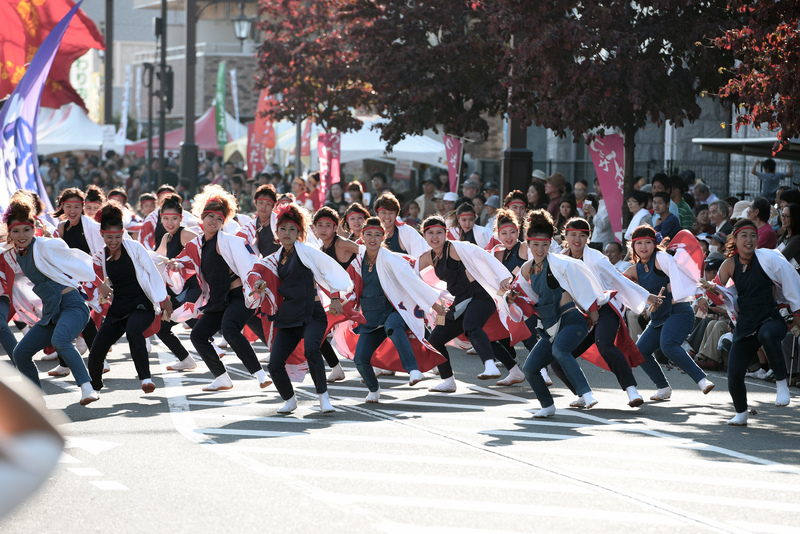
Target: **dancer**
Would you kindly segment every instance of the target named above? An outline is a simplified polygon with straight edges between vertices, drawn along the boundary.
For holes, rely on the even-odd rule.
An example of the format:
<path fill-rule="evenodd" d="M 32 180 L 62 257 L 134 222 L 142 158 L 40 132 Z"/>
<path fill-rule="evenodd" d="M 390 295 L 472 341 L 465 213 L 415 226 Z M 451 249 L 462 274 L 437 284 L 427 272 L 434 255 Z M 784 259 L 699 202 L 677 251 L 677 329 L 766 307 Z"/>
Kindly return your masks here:
<path fill-rule="evenodd" d="M 364 243 L 363 242 L 361 234 L 364 223 L 370 216 L 368 211 L 358 202 L 353 202 L 347 209 L 341 223 L 342 230 L 348 234 L 348 239 L 360 245 Z"/>
<path fill-rule="evenodd" d="M 58 200 L 59 209 L 53 215 L 57 218 L 63 215 L 67 218 L 60 222 L 53 236 L 62 238 L 69 247 L 80 250 L 92 257 L 103 249 L 104 245 L 99 226 L 95 221 L 84 214 L 84 208 L 85 194 L 78 188 L 69 188 L 62 191 Z M 78 340 L 79 352 L 83 353 L 91 347 L 97 333 L 97 327 L 94 321 L 88 321 L 81 333 L 83 340 Z M 59 365 L 48 372 L 48 376 L 61 377 L 67 376 L 70 371 L 63 358 L 59 357 Z"/>
<path fill-rule="evenodd" d="M 419 257 L 430 248 L 426 242 L 414 228 L 398 220 L 397 216 L 400 211 L 400 203 L 392 193 L 385 193 L 375 200 L 374 211 L 382 223 L 386 232 L 384 241 L 389 250 L 414 257 Z"/>
<path fill-rule="evenodd" d="M 749 364 L 759 345 L 763 348 L 774 374 L 777 391 L 775 406 L 789 406 L 790 400 L 786 367 L 781 345 L 786 333 L 786 323 L 778 311 L 775 287 L 780 288 L 780 294 L 794 312 L 792 331 L 800 327 L 800 276 L 780 252 L 770 249 L 756 249 L 758 238 L 758 228 L 750 219 L 741 219 L 736 223 L 727 243 L 727 258 L 718 271 L 719 285 L 713 289 L 727 296 L 724 303 L 736 317 L 733 339 L 728 358 L 728 383 L 736 414 L 727 424 L 737 426 L 747 426 L 748 412 L 747 391 L 744 378 Z M 731 297 L 732 293 L 736 295 L 734 308 Z M 731 280 L 734 287 L 726 287 Z"/>
<path fill-rule="evenodd" d="M 122 208 L 117 202 L 109 202 L 98 213 L 101 231 L 106 246 L 93 259 L 100 297 L 112 300 L 105 317 L 89 352 L 88 367 L 94 391 L 99 392 L 102 388 L 103 364 L 110 349 L 124 333 L 128 342 L 132 358 L 144 393 L 152 393 L 156 388 L 151 377 L 146 340 L 160 324 L 159 317 L 162 309 L 167 317 L 172 313 L 172 306 L 163 280 L 147 251 L 140 243 L 123 237 L 125 233 Z"/>
<path fill-rule="evenodd" d="M 662 304 L 650 314 L 650 323 L 638 339 L 637 346 L 645 360 L 641 367 L 658 388 L 650 400 L 665 401 L 670 399 L 672 390 L 662 369 L 652 354 L 660 347 L 665 356 L 693 379 L 705 395 L 713 389 L 714 385 L 681 346 L 694 326 L 694 313 L 689 302 L 693 299 L 697 289 L 696 281 L 680 270 L 672 257 L 657 245 L 655 230 L 649 226 L 640 226 L 631 232 L 631 254 L 634 265 L 626 269 L 625 276 L 637 282 L 651 294 L 663 296 Z"/>
<path fill-rule="evenodd" d="M 93 220 L 95 219 L 95 215 L 102 207 L 106 200 L 104 193 L 100 188 L 92 184 L 87 187 L 85 195 L 85 200 L 83 208 L 84 214 L 88 218 Z"/>
<path fill-rule="evenodd" d="M 156 190 L 156 206 L 145 218 L 139 233 L 139 242 L 143 244 L 147 250 L 153 250 L 157 247 L 166 231 L 160 221 L 160 207 L 166 197 L 172 194 L 177 194 L 175 188 L 165 183 Z M 189 212 L 182 212 L 182 223 L 187 227 L 198 227 L 199 221 Z"/>
<path fill-rule="evenodd" d="M 259 187 L 254 194 L 254 201 L 256 208 L 256 216 L 247 224 L 243 226 L 236 235 L 244 239 L 253 248 L 258 250 L 260 257 L 266 257 L 275 252 L 280 248 L 272 229 L 272 213 L 277 201 L 277 194 L 273 184 L 266 184 Z"/>
<path fill-rule="evenodd" d="M 317 237 L 322 243 L 321 250 L 336 261 L 345 271 L 356 257 L 359 251 L 359 245 L 349 240 L 338 236 L 336 232 L 339 225 L 339 217 L 337 212 L 329 207 L 322 207 L 313 216 L 313 226 Z M 332 383 L 344 380 L 346 377 L 337 355 L 327 338 L 322 344 L 321 351 L 323 357 L 331 370 L 326 379 L 328 383 Z"/>
<path fill-rule="evenodd" d="M 517 189 L 507 194 L 503 201 L 503 207 L 513 212 L 519 222 L 521 223 L 526 220 L 526 215 L 528 212 L 527 196 Z M 519 239 L 522 243 L 525 241 L 524 236 L 520 231 Z"/>
<path fill-rule="evenodd" d="M 607 297 L 592 273 L 584 263 L 562 255 L 550 253 L 551 242 L 555 232 L 554 222 L 548 211 L 541 209 L 531 213 L 527 221 L 526 234 L 531 257 L 522 267 L 516 278 L 513 291 L 507 297 L 521 304 L 531 303 L 540 320 L 539 339 L 526 360 L 523 371 L 542 407 L 534 414 L 535 418 L 552 417 L 556 411 L 553 399 L 540 371 L 552 362 L 558 361 L 577 393 L 584 401 L 584 407 L 588 409 L 597 404 L 584 374 L 572 354 L 598 319 L 598 308 L 607 302 Z"/>
<path fill-rule="evenodd" d="M 166 232 L 162 238 L 157 249 L 157 254 L 170 260 L 176 258 L 184 249 L 186 245 L 199 235 L 182 226 L 182 198 L 176 194 L 171 194 L 164 197 L 160 209 L 160 222 Z M 182 371 L 194 370 L 197 366 L 195 361 L 181 342 L 171 330 L 176 323 L 172 319 L 162 317 L 160 327 L 157 336 L 180 361 L 167 366 L 167 370 Z M 195 275 L 191 275 L 177 294 L 168 286 L 167 290 L 173 310 L 195 304 L 202 295 L 202 291 Z M 186 321 L 191 328 L 197 320 L 193 318 Z"/>
<path fill-rule="evenodd" d="M 403 368 L 409 375 L 409 385 L 413 386 L 424 378 L 405 330 L 410 329 L 421 342 L 424 338 L 425 327 L 423 314 L 415 311 L 427 312 L 432 309 L 438 314 L 444 314 L 446 309 L 438 302 L 439 292 L 427 285 L 416 275 L 406 259 L 383 247 L 384 232 L 381 221 L 373 216 L 365 222 L 363 233 L 366 248 L 351 265 L 350 274 L 354 281 L 356 300 L 366 320 L 366 324 L 360 325 L 354 330 L 359 336 L 355 351 L 354 362 L 369 391 L 365 402 L 377 403 L 380 396 L 380 386 L 370 362 L 376 351 L 388 337 L 392 342 Z"/>
<path fill-rule="evenodd" d="M 243 282 L 255 261 L 255 256 L 242 238 L 219 231 L 235 213 L 237 202 L 231 194 L 216 185 L 208 185 L 195 198 L 193 204 L 194 215 L 202 222 L 203 234 L 189 242 L 184 249 L 170 264 L 172 269 L 180 269 L 185 280 L 195 273 L 202 288 L 204 304 L 200 308 L 202 315 L 191 330 L 191 342 L 216 379 L 202 390 L 212 392 L 232 389 L 233 383 L 210 340 L 219 330 L 249 373 L 256 377 L 262 389 L 268 387 L 272 382 L 261 366 L 251 345 L 241 331 L 255 313 L 245 305 Z"/>
<path fill-rule="evenodd" d="M 493 236 L 493 229 L 481 226 L 476 226 L 477 213 L 473 205 L 467 202 L 463 202 L 457 209 L 452 223 L 448 232 L 448 239 L 460 241 L 465 241 L 476 245 L 482 248 L 486 248 L 492 240 Z"/>
<path fill-rule="evenodd" d="M 66 362 L 81 390 L 81 404 L 86 405 L 99 399 L 98 395 L 92 388 L 88 372 L 73 342 L 89 321 L 89 310 L 84 299 L 78 291 L 80 284 L 94 282 L 96 277 L 91 265 L 91 257 L 77 249 L 69 248 L 62 240 L 42 237 L 34 237 L 34 225 L 35 209 L 31 201 L 22 195 L 11 199 L 5 218 L 12 248 L 4 252 L 5 259 L 11 268 L 8 273 L 24 273 L 33 284 L 33 291 L 42 299 L 42 315 L 39 322 L 29 330 L 16 346 L 12 359 L 21 373 L 41 387 L 38 372 L 32 359 L 34 354 L 51 344 Z M 14 280 L 7 280 L 10 287 Z"/>
<path fill-rule="evenodd" d="M 448 292 L 455 298 L 445 316 L 444 324 L 438 324 L 429 335 L 428 342 L 448 360 L 438 366 L 442 382 L 429 391 L 451 393 L 457 391 L 446 343 L 464 333 L 483 362 L 486 369 L 477 376 L 482 380 L 500 378 L 501 374 L 494 361 L 496 357 L 509 371 L 509 377 L 519 378 L 523 375 L 513 356 L 500 344 L 491 342 L 483 328 L 497 310 L 497 302 L 489 295 L 497 295 L 498 290 L 507 291 L 510 287 L 511 277 L 503 265 L 489 253 L 472 244 L 447 240 L 445 222 L 441 217 L 432 216 L 423 221 L 423 236 L 431 250 L 421 255 L 416 263 L 418 272 L 423 273 L 428 267 L 432 267 L 436 276 L 446 284 Z"/>
<path fill-rule="evenodd" d="M 599 307 L 597 324 L 573 353 L 576 358 L 585 353 L 592 345 L 596 345 L 599 354 L 616 377 L 620 386 L 627 393 L 629 406 L 634 407 L 640 406 L 644 401 L 636 388 L 637 383 L 633 375 L 629 361 L 620 349 L 627 348 L 626 353 L 636 352 L 622 317 L 626 306 L 639 315 L 648 304 L 654 309 L 660 305 L 662 299 L 633 282 L 621 274 L 602 253 L 586 245 L 590 238 L 591 232 L 589 223 L 584 218 L 573 218 L 566 222 L 564 240 L 566 247 L 562 254 L 584 262 L 595 276 L 605 291 L 615 291 L 616 295 L 606 304 Z M 553 366 L 553 370 L 572 391 L 572 385 L 557 362 Z M 579 397 L 571 406 L 584 407 L 584 399 Z"/>
<path fill-rule="evenodd" d="M 278 330 L 275 334 L 268 368 L 278 391 L 285 403 L 277 412 L 281 414 L 292 413 L 297 407 L 297 400 L 286 369 L 286 362 L 300 342 L 304 340 L 304 353 L 319 399 L 320 410 L 325 414 L 335 411 L 329 399 L 320 349 L 328 327 L 328 320 L 316 287 L 318 283 L 330 296 L 329 314 L 340 315 L 343 310 L 340 294 L 349 292 L 352 288 L 350 278 L 337 262 L 314 247 L 305 244 L 308 222 L 305 212 L 294 203 L 279 208 L 277 215 L 277 233 L 282 249 L 259 261 L 246 278 L 252 306 L 260 306 L 268 318 Z"/>

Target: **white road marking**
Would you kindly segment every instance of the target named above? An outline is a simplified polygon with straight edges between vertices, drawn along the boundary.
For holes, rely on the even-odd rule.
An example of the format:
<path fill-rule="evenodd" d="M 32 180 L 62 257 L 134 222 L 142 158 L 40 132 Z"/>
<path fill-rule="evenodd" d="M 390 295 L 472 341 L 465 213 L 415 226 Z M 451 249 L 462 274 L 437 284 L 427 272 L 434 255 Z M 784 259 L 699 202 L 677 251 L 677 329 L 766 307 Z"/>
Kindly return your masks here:
<path fill-rule="evenodd" d="M 91 481 L 91 484 L 97 487 L 101 490 L 108 491 L 122 491 L 130 489 L 120 483 L 116 481 Z"/>
<path fill-rule="evenodd" d="M 93 468 L 69 468 L 67 469 L 78 476 L 103 476 L 103 474 L 97 470 Z"/>

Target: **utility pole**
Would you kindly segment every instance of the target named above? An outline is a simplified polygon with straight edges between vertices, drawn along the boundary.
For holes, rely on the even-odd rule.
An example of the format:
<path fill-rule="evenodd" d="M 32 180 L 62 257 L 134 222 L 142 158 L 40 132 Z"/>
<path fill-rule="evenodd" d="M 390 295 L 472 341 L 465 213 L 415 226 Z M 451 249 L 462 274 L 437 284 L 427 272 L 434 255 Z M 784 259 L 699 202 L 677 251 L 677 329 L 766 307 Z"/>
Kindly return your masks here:
<path fill-rule="evenodd" d="M 181 144 L 180 161 L 181 177 L 190 179 L 190 189 L 193 195 L 197 191 L 198 168 L 198 147 L 195 141 L 195 102 L 196 50 L 197 0 L 185 0 L 185 83 L 184 106 L 184 139 Z"/>
<path fill-rule="evenodd" d="M 168 83 L 167 78 L 166 58 L 167 36 L 167 0 L 161 0 L 161 21 L 160 28 L 161 32 L 160 41 L 161 48 L 160 49 L 159 76 L 160 81 L 159 86 L 159 95 L 160 99 L 159 114 L 159 165 L 158 182 L 155 186 L 161 186 L 164 182 L 164 176 L 166 164 L 165 144 L 166 124 L 166 107 L 167 87 Z"/>
<path fill-rule="evenodd" d="M 105 37 L 106 49 L 104 55 L 104 113 L 103 122 L 107 125 L 113 123 L 113 65 L 114 57 L 113 53 L 114 47 L 113 43 L 114 39 L 114 0 L 106 0 L 105 5 Z"/>

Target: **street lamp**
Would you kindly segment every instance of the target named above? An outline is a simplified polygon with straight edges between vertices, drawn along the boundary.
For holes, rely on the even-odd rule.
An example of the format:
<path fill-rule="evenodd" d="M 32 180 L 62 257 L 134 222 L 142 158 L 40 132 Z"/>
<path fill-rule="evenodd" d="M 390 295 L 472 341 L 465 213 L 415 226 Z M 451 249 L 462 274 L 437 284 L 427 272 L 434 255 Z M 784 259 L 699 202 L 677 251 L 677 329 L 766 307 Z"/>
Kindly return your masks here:
<path fill-rule="evenodd" d="M 235 37 L 242 42 L 242 46 L 244 49 L 244 42 L 250 35 L 252 28 L 253 20 L 242 13 L 238 16 L 232 19 Z"/>

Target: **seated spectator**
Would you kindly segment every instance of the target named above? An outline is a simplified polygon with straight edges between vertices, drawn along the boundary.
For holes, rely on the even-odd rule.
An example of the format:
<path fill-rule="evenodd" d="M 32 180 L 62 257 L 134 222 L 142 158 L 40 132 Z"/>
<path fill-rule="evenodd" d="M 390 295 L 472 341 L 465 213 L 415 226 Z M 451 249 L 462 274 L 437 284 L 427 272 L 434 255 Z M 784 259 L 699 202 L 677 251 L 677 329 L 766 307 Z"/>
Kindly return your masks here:
<path fill-rule="evenodd" d="M 661 191 L 654 194 L 653 201 L 653 206 L 655 214 L 658 218 L 655 222 L 654 230 L 662 235 L 662 240 L 666 238 L 672 239 L 681 229 L 680 223 L 677 217 L 669 211 L 670 200 L 668 192 Z"/>
<path fill-rule="evenodd" d="M 682 229 L 692 230 L 695 220 L 695 214 L 690 206 L 684 198 L 684 194 L 691 198 L 687 193 L 687 189 L 683 180 L 678 176 L 671 176 L 672 189 L 670 193 L 671 205 L 675 204 L 678 211 L 678 218 Z"/>
<path fill-rule="evenodd" d="M 711 193 L 707 185 L 701 182 L 694 186 L 694 195 L 698 203 L 705 203 L 710 205 L 711 203 L 720 200 L 717 196 Z"/>
<path fill-rule="evenodd" d="M 715 233 L 720 232 L 726 235 L 730 234 L 733 230 L 733 225 L 730 221 L 729 215 L 731 211 L 727 202 L 718 200 L 708 205 L 709 211 L 708 215 L 710 224 L 714 226 L 714 230 L 708 233 Z"/>
<path fill-rule="evenodd" d="M 693 234 L 697 235 L 704 234 L 712 234 L 716 232 L 715 226 L 711 224 L 709 206 L 705 204 L 700 204 L 695 207 L 694 214 L 694 223 L 691 229 Z"/>
<path fill-rule="evenodd" d="M 757 228 L 758 235 L 757 248 L 768 248 L 772 249 L 776 247 L 777 243 L 777 238 L 776 233 L 769 223 L 770 213 L 770 208 L 769 201 L 763 197 L 756 197 L 753 201 L 749 209 L 747 217 L 754 222 Z"/>
<path fill-rule="evenodd" d="M 724 367 L 724 360 L 727 352 L 719 345 L 720 338 L 725 334 L 731 331 L 729 318 L 724 307 L 716 306 L 704 293 L 696 301 L 697 316 L 701 319 L 687 339 L 687 341 L 693 350 L 689 352 L 696 354 L 698 366 L 706 370 L 718 370 Z M 705 280 L 714 280 L 720 267 L 725 257 L 720 253 L 713 253 L 706 259 L 704 276 Z"/>

